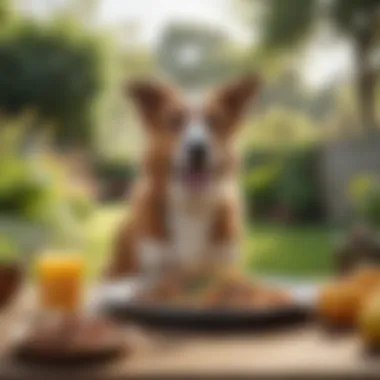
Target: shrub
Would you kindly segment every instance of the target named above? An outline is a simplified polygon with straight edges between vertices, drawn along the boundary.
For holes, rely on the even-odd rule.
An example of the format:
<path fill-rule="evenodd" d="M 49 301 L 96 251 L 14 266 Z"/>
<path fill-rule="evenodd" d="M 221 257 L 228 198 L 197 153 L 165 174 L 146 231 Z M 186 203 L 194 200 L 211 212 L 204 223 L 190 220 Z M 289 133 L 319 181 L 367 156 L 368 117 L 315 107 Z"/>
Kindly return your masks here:
<path fill-rule="evenodd" d="M 370 175 L 362 175 L 353 179 L 349 185 L 349 193 L 351 201 L 353 205 L 355 216 L 375 226 L 380 226 L 380 182 L 378 178 Z"/>
<path fill-rule="evenodd" d="M 82 220 L 87 218 L 91 215 L 95 208 L 94 201 L 89 197 L 85 195 L 76 195 L 78 196 L 73 196 L 68 199 L 68 204 L 69 206 L 76 218 Z"/>
<path fill-rule="evenodd" d="M 108 82 L 110 75 L 108 52 L 109 43 L 92 31 L 86 31 L 76 23 L 70 20 L 56 20 L 48 24 L 20 20 L 12 26 L 0 34 L 0 109 L 10 116 L 15 116 L 26 109 L 33 108 L 43 120 L 48 120 L 54 123 L 57 141 L 61 144 L 74 143 L 91 143 L 91 129 L 95 122 L 98 102 Z"/>
<path fill-rule="evenodd" d="M 78 220 L 88 215 L 93 206 L 91 197 L 74 191 L 70 179 L 66 174 L 64 165 L 50 152 L 41 150 L 31 153 L 23 148 L 26 137 L 24 132 L 28 132 L 23 128 L 24 122 L 21 118 L 18 122 L 2 121 L 0 125 L 0 215 L 27 221 L 31 223 L 49 226 L 59 226 L 62 213 L 72 215 L 69 217 Z"/>
<path fill-rule="evenodd" d="M 0 234 L 0 257 L 1 263 L 10 261 L 14 261 L 17 256 L 17 247 L 14 241 L 7 236 Z"/>
<path fill-rule="evenodd" d="M 292 151 L 285 155 L 283 162 L 283 169 L 279 181 L 277 191 L 277 202 L 282 206 L 290 210 L 292 215 L 296 220 L 305 221 L 313 221 L 318 220 L 323 216 L 320 186 L 317 168 L 318 156 L 318 149 L 311 147 L 303 147 Z"/>
<path fill-rule="evenodd" d="M 244 181 L 245 191 L 250 215 L 263 218 L 279 217 L 299 221 L 317 221 L 323 217 L 323 210 L 320 195 L 318 171 L 316 169 L 318 157 L 318 147 L 314 145 L 309 145 L 285 150 L 281 149 L 252 148 L 248 151 L 245 163 L 247 170 Z"/>
<path fill-rule="evenodd" d="M 244 182 L 244 186 L 249 213 L 249 215 L 265 216 L 275 203 L 277 194 L 276 193 L 278 183 L 280 167 L 277 165 L 266 164 L 251 170 L 245 175 Z"/>
<path fill-rule="evenodd" d="M 135 174 L 136 168 L 133 162 L 126 160 L 125 162 L 115 161 L 100 161 L 95 164 L 95 173 L 99 181 L 103 183 L 102 199 L 106 201 L 118 200 L 124 197 Z"/>

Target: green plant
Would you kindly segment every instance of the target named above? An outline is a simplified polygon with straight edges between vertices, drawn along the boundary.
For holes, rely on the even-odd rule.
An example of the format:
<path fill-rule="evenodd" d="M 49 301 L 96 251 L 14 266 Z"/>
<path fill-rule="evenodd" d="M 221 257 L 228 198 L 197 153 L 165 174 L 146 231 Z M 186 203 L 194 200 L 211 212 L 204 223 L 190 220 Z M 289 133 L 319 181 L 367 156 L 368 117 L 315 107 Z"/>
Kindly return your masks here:
<path fill-rule="evenodd" d="M 16 120 L 0 120 L 0 211 L 2 215 L 11 215 L 35 221 L 40 220 L 39 208 L 34 206 L 46 203 L 49 197 L 49 188 L 44 175 L 40 172 L 36 172 L 31 161 L 28 157 L 23 157 L 22 153 L 24 143 L 27 137 L 28 131 L 26 127 L 26 119 L 21 117 Z"/>
<path fill-rule="evenodd" d="M 251 147 L 247 153 L 246 160 L 247 173 L 244 179 L 244 186 L 250 214 L 266 219 L 271 217 L 278 212 L 286 215 L 296 221 L 319 221 L 323 215 L 323 210 L 319 188 L 319 178 L 315 169 L 318 158 L 318 145 L 306 145 L 304 146 L 297 146 L 285 149 L 277 148 Z"/>
<path fill-rule="evenodd" d="M 90 144 L 92 140 L 92 128 L 97 120 L 97 113 L 103 93 L 111 79 L 112 70 L 109 50 L 110 42 L 96 31 L 87 31 L 73 20 L 65 18 L 48 23 L 20 20 L 11 27 L 0 33 L 0 102 L 2 111 L 8 115 L 15 116 L 27 109 L 32 108 L 37 110 L 39 119 L 53 121 L 56 141 L 63 145 L 70 143 Z M 35 128 L 42 127 L 41 123 L 36 123 Z"/>
<path fill-rule="evenodd" d="M 318 156 L 318 150 L 309 147 L 306 149 L 304 148 L 295 150 L 284 156 L 283 165 L 283 170 L 278 184 L 277 195 L 277 200 L 280 205 L 284 206 L 291 211 L 293 217 L 297 220 L 318 220 L 322 215 L 322 204 L 320 196 L 320 191 L 319 178 L 316 174 L 316 164 Z"/>
<path fill-rule="evenodd" d="M 0 235 L 0 260 L 1 262 L 12 261 L 15 259 L 17 252 L 17 248 L 15 242 L 14 242 L 6 236 Z"/>
<path fill-rule="evenodd" d="M 376 127 L 374 101 L 377 70 L 376 66 L 371 64 L 371 58 L 377 49 L 380 35 L 379 30 L 378 14 L 379 0 L 373 0 L 273 0 L 259 1 L 237 0 L 244 8 L 244 15 L 257 16 L 248 20 L 257 33 L 257 26 L 261 29 L 258 34 L 263 50 L 268 51 L 272 54 L 279 54 L 286 58 L 302 49 L 308 48 L 316 36 L 321 31 L 320 26 L 327 23 L 329 32 L 341 38 L 343 36 L 352 44 L 353 58 L 356 64 L 357 78 L 355 86 L 362 126 L 368 130 Z"/>
<path fill-rule="evenodd" d="M 380 181 L 376 177 L 369 175 L 362 175 L 353 179 L 349 185 L 349 189 L 348 189 L 350 197 L 356 216 L 364 221 L 376 226 L 380 226 Z"/>
<path fill-rule="evenodd" d="M 276 199 L 276 190 L 280 169 L 279 165 L 267 164 L 250 170 L 244 179 L 244 186 L 247 203 L 250 215 L 264 216 L 275 203 Z"/>
<path fill-rule="evenodd" d="M 38 149 L 31 152 L 23 147 L 29 131 L 23 127 L 25 121 L 21 118 L 17 120 L 2 120 L 0 126 L 0 213 L 2 221 L 9 226 L 8 221 L 12 221 L 11 232 L 17 230 L 17 224 L 34 226 L 38 228 L 46 229 L 50 238 L 54 240 L 68 240 L 80 234 L 80 223 L 89 216 L 94 206 L 92 196 L 74 185 L 76 181 L 72 181 L 64 160 L 42 145 L 38 145 Z"/>
<path fill-rule="evenodd" d="M 123 199 L 130 184 L 135 175 L 136 169 L 136 164 L 131 160 L 116 161 L 110 160 L 105 160 L 95 163 L 95 173 L 99 181 L 104 184 L 102 195 L 103 200 L 118 200 Z"/>
<path fill-rule="evenodd" d="M 71 209 L 76 218 L 82 220 L 87 218 L 90 217 L 95 207 L 93 200 L 89 197 L 85 195 L 76 195 L 78 196 L 73 196 L 68 200 L 69 206 Z"/>
<path fill-rule="evenodd" d="M 118 161 L 106 160 L 98 161 L 95 165 L 95 171 L 97 175 L 105 180 L 132 180 L 135 174 L 136 164 L 130 160 L 125 160 L 122 162 Z"/>

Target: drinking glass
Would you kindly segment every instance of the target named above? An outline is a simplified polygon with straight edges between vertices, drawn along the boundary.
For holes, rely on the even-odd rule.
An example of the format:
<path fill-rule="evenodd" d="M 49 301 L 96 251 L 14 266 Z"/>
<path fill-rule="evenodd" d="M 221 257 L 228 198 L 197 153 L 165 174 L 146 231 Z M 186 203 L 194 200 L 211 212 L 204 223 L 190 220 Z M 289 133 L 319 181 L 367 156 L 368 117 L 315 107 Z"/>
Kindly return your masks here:
<path fill-rule="evenodd" d="M 85 267 L 83 258 L 79 253 L 71 252 L 46 252 L 37 259 L 37 291 L 39 303 L 43 310 L 54 311 L 68 313 L 75 313 L 81 307 L 84 287 L 84 273 Z"/>

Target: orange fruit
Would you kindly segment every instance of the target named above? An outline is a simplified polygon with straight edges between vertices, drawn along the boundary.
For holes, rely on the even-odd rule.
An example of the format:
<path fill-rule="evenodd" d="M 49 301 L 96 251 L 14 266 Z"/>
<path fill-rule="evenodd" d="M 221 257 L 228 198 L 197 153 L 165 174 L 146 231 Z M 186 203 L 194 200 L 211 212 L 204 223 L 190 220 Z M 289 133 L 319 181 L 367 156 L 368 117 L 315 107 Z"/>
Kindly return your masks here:
<path fill-rule="evenodd" d="M 372 293 L 372 294 L 366 301 L 363 305 L 358 318 L 359 331 L 361 335 L 365 342 L 371 346 L 380 347 L 380 287 Z"/>
<path fill-rule="evenodd" d="M 361 302 L 361 293 L 359 287 L 349 282 L 337 282 L 327 286 L 320 292 L 317 303 L 317 307 L 318 313 L 322 320 L 329 324 L 341 327 L 354 325 Z"/>

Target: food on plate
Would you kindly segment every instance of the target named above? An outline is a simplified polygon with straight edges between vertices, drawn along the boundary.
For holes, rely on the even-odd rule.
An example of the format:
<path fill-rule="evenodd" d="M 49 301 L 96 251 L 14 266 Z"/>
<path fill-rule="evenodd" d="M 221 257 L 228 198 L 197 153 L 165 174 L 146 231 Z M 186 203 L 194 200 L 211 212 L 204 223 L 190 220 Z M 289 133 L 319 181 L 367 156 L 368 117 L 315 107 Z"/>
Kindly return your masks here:
<path fill-rule="evenodd" d="M 373 292 L 363 305 L 362 309 L 360 312 L 358 320 L 359 326 L 359 331 L 365 343 L 371 347 L 380 347 L 380 287 L 377 290 Z"/>
<path fill-rule="evenodd" d="M 149 289 L 139 295 L 139 301 L 143 302 L 185 306 L 212 308 L 261 308 L 274 307 L 282 305 L 287 305 L 293 302 L 292 297 L 285 291 L 248 279 L 238 272 L 230 271 L 224 271 L 216 273 L 212 273 L 193 271 L 188 271 L 168 275 L 161 279 Z"/>
<path fill-rule="evenodd" d="M 51 359 L 56 360 L 95 359 L 112 357 L 124 350 L 130 342 L 126 342 L 123 334 L 124 330 L 111 321 L 99 316 L 89 316 L 69 314 L 47 314 L 39 318 L 34 320 L 25 326 L 26 327 L 15 343 L 14 348 L 14 353 L 18 356 L 25 358 L 49 361 Z"/>

